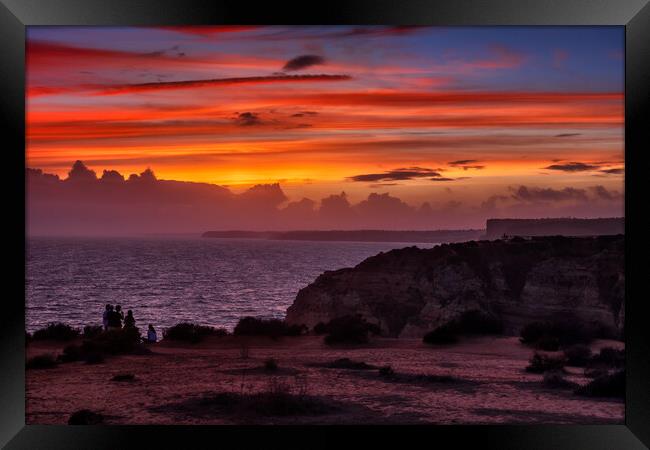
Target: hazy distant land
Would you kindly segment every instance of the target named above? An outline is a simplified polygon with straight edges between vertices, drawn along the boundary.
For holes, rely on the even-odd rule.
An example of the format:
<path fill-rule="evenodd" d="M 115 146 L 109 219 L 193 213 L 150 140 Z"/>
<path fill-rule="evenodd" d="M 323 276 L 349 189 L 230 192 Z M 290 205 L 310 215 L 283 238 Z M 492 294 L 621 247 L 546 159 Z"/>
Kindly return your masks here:
<path fill-rule="evenodd" d="M 245 231 L 241 230 L 207 231 L 201 235 L 205 238 L 225 238 L 250 239 L 329 241 L 386 242 L 425 243 L 446 243 L 485 239 L 491 240 L 500 238 L 504 236 L 546 236 L 552 235 L 575 236 L 588 236 L 624 234 L 624 218 L 604 218 L 588 219 L 566 218 L 544 218 L 540 219 L 487 219 L 486 229 L 444 230 L 418 231 L 414 230 L 308 230 L 286 231 Z"/>
<path fill-rule="evenodd" d="M 445 242 L 459 242 L 478 239 L 485 235 L 485 230 L 449 230 L 415 231 L 367 230 L 337 230 L 321 231 L 317 230 L 307 231 L 266 232 L 240 231 L 209 231 L 203 234 L 203 238 L 235 238 L 281 240 L 339 241 L 374 242 L 434 243 Z"/>

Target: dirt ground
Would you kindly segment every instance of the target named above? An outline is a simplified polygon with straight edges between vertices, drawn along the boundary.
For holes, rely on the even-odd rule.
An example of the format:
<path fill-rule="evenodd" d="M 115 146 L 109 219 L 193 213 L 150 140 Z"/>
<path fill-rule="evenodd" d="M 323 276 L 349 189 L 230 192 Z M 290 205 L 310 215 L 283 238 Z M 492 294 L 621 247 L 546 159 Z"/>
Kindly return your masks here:
<path fill-rule="evenodd" d="M 571 389 L 543 387 L 541 375 L 524 372 L 533 351 L 520 343 L 516 337 L 493 337 L 467 338 L 455 345 L 430 347 L 418 340 L 398 339 L 375 339 L 365 346 L 334 348 L 325 346 L 318 335 L 278 339 L 225 337 L 208 339 L 195 345 L 164 342 L 152 345 L 150 355 L 108 357 L 104 363 L 88 365 L 82 362 L 65 363 L 51 369 L 28 370 L 26 378 L 26 419 L 28 424 L 65 424 L 73 411 L 88 409 L 103 414 L 106 424 L 222 424 L 245 423 L 281 424 L 401 424 L 410 423 L 469 424 L 514 423 L 575 424 L 624 423 L 624 402 L 616 399 L 595 399 L 576 396 Z M 219 393 L 232 393 L 243 397 L 269 391 L 279 391 L 318 400 L 327 406 L 320 411 L 279 415 L 260 413 L 250 408 L 245 415 L 211 405 L 206 400 Z M 377 369 L 363 370 L 335 369 L 321 366 L 339 358 L 348 358 L 378 367 L 390 365 L 396 376 L 383 377 Z M 34 342 L 28 345 L 28 356 L 60 352 L 63 344 Z M 582 384 L 588 383 L 580 368 L 567 368 L 569 380 Z M 593 344 L 594 350 L 606 346 L 622 347 L 620 342 L 598 341 Z M 264 361 L 274 357 L 279 367 L 275 370 L 264 370 Z M 113 375 L 134 374 L 132 381 L 112 381 Z"/>

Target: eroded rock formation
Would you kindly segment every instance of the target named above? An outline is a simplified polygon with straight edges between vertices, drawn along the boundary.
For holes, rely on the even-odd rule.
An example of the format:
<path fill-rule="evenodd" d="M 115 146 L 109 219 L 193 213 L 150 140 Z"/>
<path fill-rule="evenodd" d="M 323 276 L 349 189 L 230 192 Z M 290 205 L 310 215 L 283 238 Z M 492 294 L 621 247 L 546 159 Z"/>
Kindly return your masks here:
<path fill-rule="evenodd" d="M 588 238 L 547 237 L 447 244 L 428 249 L 410 247 L 379 254 L 364 261 L 355 267 L 326 272 L 300 291 L 287 312 L 287 321 L 292 324 L 304 324 L 310 327 L 346 314 L 361 314 L 370 322 L 378 324 L 387 336 L 418 337 L 469 310 L 480 310 L 499 317 L 503 322 L 506 334 L 517 334 L 524 325 L 533 321 L 563 319 L 600 327 L 612 334 L 620 334 L 623 328 L 624 312 L 624 237 L 620 235 Z"/>

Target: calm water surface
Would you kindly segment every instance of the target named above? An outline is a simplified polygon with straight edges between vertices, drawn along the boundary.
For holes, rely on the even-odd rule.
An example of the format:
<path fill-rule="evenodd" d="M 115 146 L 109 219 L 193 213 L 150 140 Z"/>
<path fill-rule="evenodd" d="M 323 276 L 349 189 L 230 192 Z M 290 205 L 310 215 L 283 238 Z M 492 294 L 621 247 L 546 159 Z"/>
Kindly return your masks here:
<path fill-rule="evenodd" d="M 59 321 L 76 326 L 101 323 L 101 315 L 106 303 L 121 304 L 124 310 L 132 309 L 138 326 L 142 327 L 151 322 L 158 328 L 165 328 L 181 321 L 189 321 L 232 329 L 240 317 L 248 315 L 263 317 L 283 317 L 299 290 L 311 282 L 324 271 L 354 266 L 366 258 L 382 251 L 414 245 L 405 243 L 320 242 L 184 238 L 114 238 L 110 239 L 30 238 L 27 247 L 26 317 L 28 331 L 33 331 L 50 322 Z M 431 247 L 436 244 L 414 244 L 420 247 Z"/>

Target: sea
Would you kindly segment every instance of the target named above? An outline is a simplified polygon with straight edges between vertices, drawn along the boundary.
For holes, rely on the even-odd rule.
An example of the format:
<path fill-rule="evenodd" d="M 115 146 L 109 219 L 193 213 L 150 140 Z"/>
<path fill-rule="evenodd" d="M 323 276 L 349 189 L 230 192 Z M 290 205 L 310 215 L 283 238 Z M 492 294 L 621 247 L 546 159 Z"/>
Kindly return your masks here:
<path fill-rule="evenodd" d="M 164 329 L 177 323 L 185 321 L 232 330 L 241 317 L 283 318 L 301 288 L 305 287 L 325 271 L 355 266 L 366 258 L 392 249 L 413 246 L 429 248 L 437 244 L 293 241 L 280 241 L 256 239 L 210 239 L 198 237 L 96 238 L 36 238 L 28 238 L 26 252 L 26 328 L 30 333 L 52 322 L 61 322 L 77 327 L 101 324 L 102 313 L 107 303 L 121 305 L 123 310 L 132 310 L 138 326 L 142 329 L 151 323 L 157 329 Z"/>

